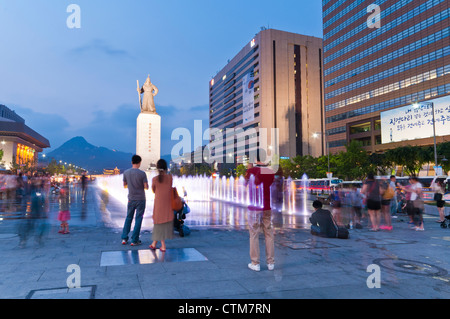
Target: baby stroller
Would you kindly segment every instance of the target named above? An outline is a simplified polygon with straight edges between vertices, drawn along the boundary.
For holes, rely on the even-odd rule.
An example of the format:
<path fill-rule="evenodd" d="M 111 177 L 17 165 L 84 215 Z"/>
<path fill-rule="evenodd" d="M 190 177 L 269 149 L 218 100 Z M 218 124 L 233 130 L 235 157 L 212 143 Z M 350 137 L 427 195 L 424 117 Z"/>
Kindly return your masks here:
<path fill-rule="evenodd" d="M 55 183 L 57 182 L 53 183 L 52 182 L 51 188 L 52 186 L 52 190 L 51 193 L 54 194 L 59 194 L 60 190 L 59 183 Z"/>
<path fill-rule="evenodd" d="M 450 228 L 450 215 L 446 216 L 444 220 L 441 224 L 441 227 L 444 228 Z"/>
<path fill-rule="evenodd" d="M 174 211 L 175 218 L 174 219 L 174 230 L 178 232 L 181 238 L 189 235 L 190 234 L 190 230 L 188 226 L 184 225 L 184 221 L 186 218 L 186 214 L 190 213 L 190 209 L 188 205 L 183 201 L 183 205 L 182 209 L 178 211 Z"/>

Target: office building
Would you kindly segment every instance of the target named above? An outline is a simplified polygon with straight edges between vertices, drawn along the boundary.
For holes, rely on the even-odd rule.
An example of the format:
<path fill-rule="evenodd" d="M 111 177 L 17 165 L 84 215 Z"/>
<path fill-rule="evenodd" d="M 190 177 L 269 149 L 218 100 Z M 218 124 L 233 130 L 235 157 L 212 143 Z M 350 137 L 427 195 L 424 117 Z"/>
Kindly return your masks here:
<path fill-rule="evenodd" d="M 217 73 L 209 83 L 209 127 L 218 129 L 219 135 L 223 133 L 224 139 L 210 138 L 217 146 L 221 144 L 223 152 L 216 153 L 216 159 L 223 156 L 223 162 L 241 163 L 248 159 L 249 153 L 262 145 L 266 139 L 263 135 L 267 133 L 267 152 L 273 151 L 270 145 L 277 145 L 273 141 L 278 140 L 280 157 L 291 158 L 300 155 L 321 156 L 325 151 L 315 135 L 323 131 L 322 70 L 322 39 L 273 29 L 263 29 L 251 39 L 239 53 L 229 61 L 227 65 Z M 254 128 L 254 133 L 247 136 L 243 145 L 237 138 L 224 136 L 227 130 L 241 129 L 248 134 Z M 266 129 L 264 134 L 262 129 Z"/>
<path fill-rule="evenodd" d="M 431 106 L 436 107 L 436 126 L 450 127 L 450 69 L 449 14 L 450 0 L 355 0 L 349 1 L 323 0 L 324 54 L 324 91 L 326 136 L 332 153 L 341 152 L 350 141 L 357 140 L 370 152 L 379 152 L 405 145 L 433 145 L 433 139 L 429 133 L 413 137 L 409 134 L 403 134 L 409 129 L 418 132 L 430 131 L 425 127 L 433 124 Z M 437 143 L 450 140 L 450 133 L 437 127 Z M 420 105 L 430 110 L 419 115 L 412 105 Z M 387 117 L 389 111 L 398 109 L 397 117 Z M 392 134 L 402 131 L 401 137 L 393 139 Z"/>

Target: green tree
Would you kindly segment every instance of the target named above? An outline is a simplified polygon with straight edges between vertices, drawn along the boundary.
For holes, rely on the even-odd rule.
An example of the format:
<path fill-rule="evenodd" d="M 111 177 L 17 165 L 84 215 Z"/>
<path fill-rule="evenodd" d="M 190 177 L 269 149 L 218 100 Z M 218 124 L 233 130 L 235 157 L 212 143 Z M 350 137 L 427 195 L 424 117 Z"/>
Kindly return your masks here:
<path fill-rule="evenodd" d="M 211 176 L 212 174 L 212 169 L 210 165 L 206 163 L 198 163 L 200 164 L 195 164 L 196 174 L 198 175 L 202 175 Z"/>
<path fill-rule="evenodd" d="M 301 157 L 300 166 L 299 178 L 300 178 L 305 174 L 310 178 L 316 178 L 320 177 L 317 170 L 318 160 L 318 159 L 313 157 L 309 155 Z"/>
<path fill-rule="evenodd" d="M 219 175 L 222 176 L 230 177 L 232 174 L 232 169 L 228 167 L 224 166 L 222 166 L 219 171 Z"/>
<path fill-rule="evenodd" d="M 195 172 L 194 165 L 192 164 L 184 164 L 180 169 L 180 171 L 181 175 L 186 176 L 190 176 L 194 175 L 194 170 Z"/>
<path fill-rule="evenodd" d="M 343 179 L 351 180 L 358 179 L 362 179 L 368 172 L 367 170 L 369 166 L 369 156 L 366 150 L 365 151 L 358 141 L 351 141 L 346 147 L 346 151 L 343 151 L 338 154 L 337 159 L 338 165 L 336 170 L 335 175 Z"/>
<path fill-rule="evenodd" d="M 392 162 L 385 153 L 373 153 L 369 155 L 369 161 L 367 169 L 367 171 L 373 172 L 380 173 L 383 175 L 390 175 L 394 172 L 392 171 L 396 164 Z"/>
<path fill-rule="evenodd" d="M 170 173 L 175 176 L 179 176 L 177 177 L 181 176 L 181 173 L 179 168 L 178 167 L 178 166 L 175 166 L 170 169 Z"/>
<path fill-rule="evenodd" d="M 65 166 L 59 163 L 53 158 L 48 165 L 46 170 L 50 175 L 54 175 L 63 174 L 66 172 Z"/>
<path fill-rule="evenodd" d="M 443 172 L 447 173 L 450 169 L 450 142 L 444 142 L 446 143 L 441 143 L 437 145 L 438 162 L 443 168 Z"/>
<path fill-rule="evenodd" d="M 399 166 L 403 167 L 404 163 L 401 152 L 397 149 L 393 149 L 387 150 L 384 154 L 386 161 L 392 163 L 393 166 Z"/>
<path fill-rule="evenodd" d="M 410 145 L 386 151 L 386 155 L 390 161 L 398 165 L 403 167 L 406 175 L 418 175 L 421 168 L 424 164 L 430 161 L 430 157 L 429 152 L 426 148 L 415 146 L 408 146 Z"/>
<path fill-rule="evenodd" d="M 324 155 L 326 156 L 321 156 L 317 158 L 317 164 L 316 168 L 317 178 L 324 178 L 327 176 L 328 168 L 328 155 Z M 332 155 L 330 155 L 330 165 L 331 163 L 331 159 Z"/>
<path fill-rule="evenodd" d="M 291 164 L 289 165 L 290 169 L 290 174 L 289 176 L 294 179 L 300 179 L 303 174 L 303 170 L 302 166 L 303 164 L 303 160 L 302 156 L 298 155 L 290 160 Z"/>
<path fill-rule="evenodd" d="M 284 177 L 292 177 L 295 169 L 295 166 L 293 162 L 289 159 L 280 159 L 280 163 L 279 164 L 283 172 Z"/>
<path fill-rule="evenodd" d="M 236 177 L 245 176 L 247 169 L 245 165 L 241 164 L 239 164 L 236 168 Z"/>

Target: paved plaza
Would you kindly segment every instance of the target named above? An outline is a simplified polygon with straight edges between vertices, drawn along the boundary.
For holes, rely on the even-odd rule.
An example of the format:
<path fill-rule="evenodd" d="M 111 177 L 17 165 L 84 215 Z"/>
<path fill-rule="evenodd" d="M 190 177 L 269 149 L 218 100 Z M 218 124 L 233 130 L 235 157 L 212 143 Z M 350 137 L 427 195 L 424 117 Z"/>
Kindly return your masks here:
<path fill-rule="evenodd" d="M 167 252 L 148 250 L 151 240 L 151 207 L 148 207 L 141 234 L 142 246 L 121 245 L 121 228 L 125 213 L 124 205 L 91 184 L 84 204 L 75 186 L 72 191 L 70 234 L 58 234 L 57 201 L 50 198 L 49 231 L 42 244 L 30 238 L 24 248 L 19 248 L 18 228 L 23 221 L 3 207 L 0 218 L 0 298 L 29 299 L 251 299 L 259 300 L 276 299 L 421 299 L 450 298 L 450 229 L 442 229 L 438 223 L 435 208 L 427 207 L 424 232 L 411 230 L 406 216 L 399 216 L 393 221 L 394 231 L 369 232 L 367 228 L 350 230 L 350 240 L 317 238 L 310 235 L 308 221 L 310 211 L 294 214 L 274 213 L 276 266 L 274 271 L 268 271 L 264 259 L 264 247 L 261 235 L 261 272 L 253 272 L 246 267 L 249 262 L 249 238 L 246 222 L 245 208 L 220 202 L 193 202 L 186 223 L 192 230 L 190 236 L 182 238 L 177 235 L 167 243 Z M 375 285 L 378 277 L 380 286 Z"/>

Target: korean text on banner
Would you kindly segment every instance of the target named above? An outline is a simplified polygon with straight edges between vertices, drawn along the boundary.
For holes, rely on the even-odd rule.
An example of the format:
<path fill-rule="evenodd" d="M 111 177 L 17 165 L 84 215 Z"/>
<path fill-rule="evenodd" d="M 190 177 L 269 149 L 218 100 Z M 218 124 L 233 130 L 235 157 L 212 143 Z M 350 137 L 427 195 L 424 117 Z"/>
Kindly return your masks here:
<path fill-rule="evenodd" d="M 253 121 L 254 119 L 254 75 L 252 71 L 244 76 L 242 81 L 243 89 L 243 124 L 245 124 Z"/>

